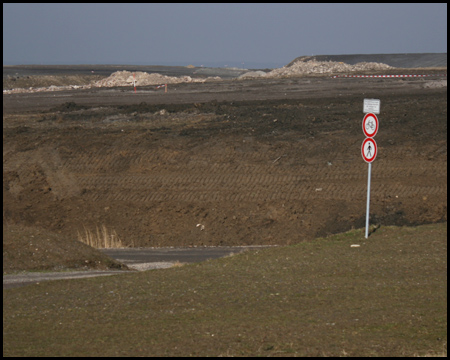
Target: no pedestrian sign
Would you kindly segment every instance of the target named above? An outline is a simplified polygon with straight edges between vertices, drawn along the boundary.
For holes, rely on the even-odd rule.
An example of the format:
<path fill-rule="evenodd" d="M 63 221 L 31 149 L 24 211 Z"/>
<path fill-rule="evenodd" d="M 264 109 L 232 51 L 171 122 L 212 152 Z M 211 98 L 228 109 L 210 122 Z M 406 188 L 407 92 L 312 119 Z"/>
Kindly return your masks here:
<path fill-rule="evenodd" d="M 361 149 L 363 159 L 368 163 L 369 163 L 373 162 L 376 157 L 377 153 L 377 145 L 374 139 L 372 138 L 367 138 L 363 141 Z"/>

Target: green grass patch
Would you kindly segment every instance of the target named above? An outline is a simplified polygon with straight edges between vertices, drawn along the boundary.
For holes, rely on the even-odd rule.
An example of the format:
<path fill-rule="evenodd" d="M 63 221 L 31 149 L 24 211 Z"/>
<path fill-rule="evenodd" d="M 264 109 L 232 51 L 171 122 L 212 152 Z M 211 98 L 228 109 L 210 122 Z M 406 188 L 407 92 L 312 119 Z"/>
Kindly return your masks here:
<path fill-rule="evenodd" d="M 233 256 L 180 267 L 107 277 L 47 282 L 3 291 L 3 356 L 399 356 L 446 355 L 447 325 L 447 223 L 410 228 L 381 227 L 366 240 L 362 229 L 290 246 L 249 251 Z"/>

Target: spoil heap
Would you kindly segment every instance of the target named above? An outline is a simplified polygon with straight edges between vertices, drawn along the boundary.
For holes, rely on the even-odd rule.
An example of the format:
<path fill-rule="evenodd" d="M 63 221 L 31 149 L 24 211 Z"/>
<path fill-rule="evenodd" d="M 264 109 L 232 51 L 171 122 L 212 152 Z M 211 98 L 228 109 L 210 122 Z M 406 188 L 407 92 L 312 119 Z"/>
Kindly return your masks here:
<path fill-rule="evenodd" d="M 238 77 L 240 79 L 260 77 L 275 78 L 298 76 L 321 74 L 328 75 L 342 73 L 348 73 L 362 71 L 368 71 L 392 69 L 394 68 L 383 63 L 369 62 L 362 62 L 352 65 L 341 62 L 327 61 L 318 61 L 310 57 L 303 57 L 296 60 L 281 68 L 277 68 L 267 73 L 260 71 L 248 72 Z"/>
<path fill-rule="evenodd" d="M 316 74 L 331 74 L 364 71 L 393 69 L 393 67 L 382 63 L 370 62 L 363 62 L 351 65 L 342 62 L 324 61 L 317 61 L 313 59 L 308 61 L 300 60 L 295 62 L 281 68 L 275 69 L 267 73 L 267 77 L 279 77 L 294 76 Z"/>
<path fill-rule="evenodd" d="M 104 87 L 127 86 L 133 84 L 133 81 L 135 81 L 136 85 L 143 86 L 151 85 L 168 84 L 182 83 L 203 82 L 210 80 L 221 80 L 221 77 L 209 77 L 205 79 L 195 79 L 188 76 L 175 77 L 167 76 L 156 73 L 137 72 L 133 73 L 128 71 L 118 71 L 113 73 L 108 77 L 104 79 L 100 80 L 93 84 L 94 87 Z"/>
<path fill-rule="evenodd" d="M 203 78 L 192 78 L 189 76 L 174 77 L 162 75 L 157 73 L 135 72 L 135 73 L 127 71 L 118 71 L 113 73 L 108 77 L 95 82 L 91 84 L 81 85 L 57 86 L 51 85 L 50 87 L 24 88 L 19 88 L 8 90 L 3 90 L 3 94 L 24 93 L 30 93 L 50 91 L 59 91 L 77 89 L 91 89 L 91 88 L 128 86 L 133 85 L 133 81 L 138 86 L 158 85 L 167 84 L 202 82 L 209 81 L 217 81 L 222 80 L 219 76 Z"/>

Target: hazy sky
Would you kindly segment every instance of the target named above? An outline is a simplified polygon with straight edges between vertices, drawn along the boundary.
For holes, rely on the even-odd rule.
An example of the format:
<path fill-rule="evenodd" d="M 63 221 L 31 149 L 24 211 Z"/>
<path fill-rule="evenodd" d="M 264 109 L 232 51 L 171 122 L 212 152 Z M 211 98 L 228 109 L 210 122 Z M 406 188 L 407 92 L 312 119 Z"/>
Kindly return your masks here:
<path fill-rule="evenodd" d="M 298 56 L 313 55 L 392 53 L 447 52 L 447 4 L 253 4 L 37 4 L 15 4 L 3 4 L 3 64 L 92 64 L 175 65 L 236 66 L 244 63 L 248 69 L 254 63 L 284 66 Z"/>

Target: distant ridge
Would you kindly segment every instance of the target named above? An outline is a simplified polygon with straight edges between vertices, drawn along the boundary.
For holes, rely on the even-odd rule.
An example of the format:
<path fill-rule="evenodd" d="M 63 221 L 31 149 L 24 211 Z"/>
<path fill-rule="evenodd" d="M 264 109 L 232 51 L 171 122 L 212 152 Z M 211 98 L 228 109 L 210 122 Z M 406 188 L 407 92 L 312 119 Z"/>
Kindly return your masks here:
<path fill-rule="evenodd" d="M 404 53 L 402 54 L 370 54 L 336 55 L 326 55 L 304 56 L 298 57 L 289 63 L 286 67 L 290 67 L 294 63 L 298 61 L 307 61 L 311 60 L 322 61 L 328 61 L 343 62 L 352 65 L 361 62 L 373 62 L 382 63 L 399 68 L 416 68 L 439 67 L 447 67 L 447 53 Z"/>

